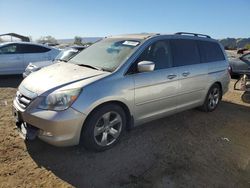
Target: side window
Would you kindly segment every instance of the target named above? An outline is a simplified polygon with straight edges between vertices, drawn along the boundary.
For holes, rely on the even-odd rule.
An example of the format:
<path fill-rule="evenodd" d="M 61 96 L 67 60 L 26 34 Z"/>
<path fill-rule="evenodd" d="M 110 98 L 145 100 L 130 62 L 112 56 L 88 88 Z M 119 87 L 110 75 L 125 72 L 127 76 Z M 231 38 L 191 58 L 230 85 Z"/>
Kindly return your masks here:
<path fill-rule="evenodd" d="M 151 61 L 155 63 L 155 70 L 163 69 L 171 67 L 171 59 L 169 47 L 169 42 L 166 40 L 163 40 L 155 42 L 146 48 L 139 57 L 136 61 L 131 68 L 129 72 L 137 72 L 137 64 L 142 61 Z"/>
<path fill-rule="evenodd" d="M 6 46 L 0 48 L 0 54 L 15 54 L 19 53 L 18 49 L 18 45 L 16 44 L 10 44 Z"/>
<path fill-rule="evenodd" d="M 22 43 L 20 51 L 21 49 L 22 53 L 42 53 L 50 51 L 50 49 L 45 47 L 34 45 L 27 44 L 23 44 Z"/>
<path fill-rule="evenodd" d="M 225 59 L 224 55 L 218 43 L 214 42 L 206 41 L 200 41 L 198 42 L 199 46 L 201 58 L 201 61 L 204 63 L 216 61 L 226 60 Z"/>
<path fill-rule="evenodd" d="M 170 45 L 171 43 L 171 47 L 173 58 L 173 66 L 177 67 L 180 66 L 190 65 L 194 64 L 198 64 L 200 63 L 200 59 L 199 52 L 196 41 L 195 40 L 183 39 L 172 39 Z"/>

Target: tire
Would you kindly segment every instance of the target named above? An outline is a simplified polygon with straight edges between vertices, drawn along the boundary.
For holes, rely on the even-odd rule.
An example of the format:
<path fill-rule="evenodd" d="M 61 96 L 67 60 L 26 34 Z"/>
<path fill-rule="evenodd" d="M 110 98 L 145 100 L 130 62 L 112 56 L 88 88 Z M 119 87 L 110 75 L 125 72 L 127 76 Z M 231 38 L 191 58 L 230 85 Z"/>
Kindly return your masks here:
<path fill-rule="evenodd" d="M 124 131 L 126 124 L 126 116 L 124 110 L 120 106 L 113 104 L 108 104 L 103 106 L 102 106 L 93 111 L 87 119 L 84 125 L 83 126 L 81 134 L 81 139 L 80 141 L 84 146 L 87 149 L 95 151 L 103 151 L 108 149 L 114 146 L 120 139 L 120 138 Z"/>
<path fill-rule="evenodd" d="M 203 105 L 199 108 L 202 111 L 207 112 L 211 112 L 215 110 L 219 104 L 221 100 L 222 96 L 221 86 L 220 88 L 219 84 L 215 83 L 216 84 L 212 85 L 208 92 L 205 100 Z"/>
<path fill-rule="evenodd" d="M 241 97 L 242 101 L 246 103 L 250 103 L 250 92 L 249 91 L 245 91 L 242 95 Z"/>

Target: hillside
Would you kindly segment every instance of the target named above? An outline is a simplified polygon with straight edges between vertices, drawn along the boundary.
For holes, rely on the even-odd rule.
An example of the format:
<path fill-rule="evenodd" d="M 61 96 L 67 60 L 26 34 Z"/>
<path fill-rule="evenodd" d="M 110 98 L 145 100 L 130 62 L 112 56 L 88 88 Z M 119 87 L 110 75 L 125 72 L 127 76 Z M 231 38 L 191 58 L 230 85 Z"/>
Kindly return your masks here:
<path fill-rule="evenodd" d="M 83 37 L 82 40 L 83 43 L 93 43 L 103 38 L 101 37 Z M 58 39 L 58 41 L 57 39 L 58 43 L 63 44 L 74 43 L 74 39 Z"/>
<path fill-rule="evenodd" d="M 219 40 L 225 48 L 226 47 L 230 49 L 243 48 L 244 48 L 246 44 L 250 44 L 250 38 L 227 38 Z"/>

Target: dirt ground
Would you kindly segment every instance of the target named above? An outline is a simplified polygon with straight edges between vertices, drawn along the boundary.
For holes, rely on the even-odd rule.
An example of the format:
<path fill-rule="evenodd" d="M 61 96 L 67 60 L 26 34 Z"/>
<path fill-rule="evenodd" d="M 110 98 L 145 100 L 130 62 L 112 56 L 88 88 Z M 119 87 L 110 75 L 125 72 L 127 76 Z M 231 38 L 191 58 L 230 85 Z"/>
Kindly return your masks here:
<path fill-rule="evenodd" d="M 230 91 L 224 96 L 223 101 L 215 112 L 206 113 L 195 110 L 190 110 L 146 124 L 126 133 L 116 146 L 110 150 L 99 153 L 90 152 L 79 146 L 64 148 L 59 148 L 51 146 L 38 140 L 26 143 L 20 138 L 14 125 L 11 110 L 12 100 L 17 86 L 21 79 L 14 77 L 9 78 L 0 78 L 0 187 L 89 187 L 203 187 L 250 187 L 250 105 L 244 104 L 240 101 L 241 92 L 232 91 L 232 80 Z"/>

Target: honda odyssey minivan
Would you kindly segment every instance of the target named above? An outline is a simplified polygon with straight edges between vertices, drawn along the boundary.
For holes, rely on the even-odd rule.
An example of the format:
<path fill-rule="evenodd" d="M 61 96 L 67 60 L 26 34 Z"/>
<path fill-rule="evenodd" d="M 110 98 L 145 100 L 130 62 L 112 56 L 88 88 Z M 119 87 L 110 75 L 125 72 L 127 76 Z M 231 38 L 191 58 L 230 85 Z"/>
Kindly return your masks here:
<path fill-rule="evenodd" d="M 33 73 L 20 84 L 15 98 L 13 111 L 20 134 L 24 138 L 31 140 L 37 137 L 53 145 L 64 146 L 83 144 L 86 148 L 98 151 L 108 149 L 118 142 L 122 134 L 126 129 L 185 110 L 198 107 L 205 112 L 214 111 L 219 104 L 223 94 L 227 92 L 230 79 L 228 69 L 229 65 L 222 46 L 217 41 L 206 35 L 182 32 L 170 35 L 154 34 L 138 34 L 107 37 L 84 50 L 66 63 L 57 63 Z"/>

